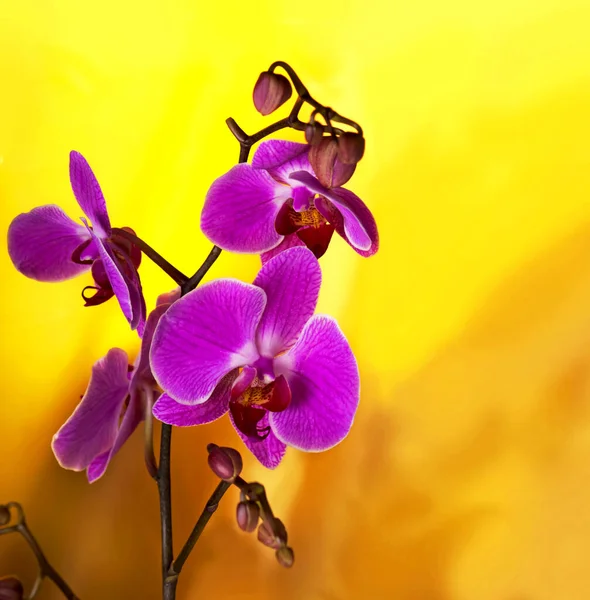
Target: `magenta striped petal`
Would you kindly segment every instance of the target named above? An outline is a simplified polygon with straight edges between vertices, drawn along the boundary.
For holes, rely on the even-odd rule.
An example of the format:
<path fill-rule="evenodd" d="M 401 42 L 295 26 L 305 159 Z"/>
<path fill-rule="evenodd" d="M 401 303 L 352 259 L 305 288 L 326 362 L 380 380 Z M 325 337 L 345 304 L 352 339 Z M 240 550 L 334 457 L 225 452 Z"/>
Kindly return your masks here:
<path fill-rule="evenodd" d="M 8 230 L 8 253 L 17 270 L 27 277 L 40 281 L 55 282 L 72 278 L 88 270 L 91 266 L 74 263 L 72 259 L 73 252 L 90 239 L 90 235 L 84 227 L 70 219 L 57 205 L 47 205 L 35 208 L 29 212 L 18 215 L 11 223 Z"/>
<path fill-rule="evenodd" d="M 326 189 L 315 177 L 306 172 L 302 171 L 290 174 L 291 179 L 301 183 L 314 192 L 323 196 L 333 203 L 342 216 L 343 222 L 337 230 L 360 255 L 368 256 L 375 253 L 378 248 L 378 236 L 377 227 L 373 215 L 361 199 L 351 192 L 343 188 Z M 321 199 L 316 199 L 316 206 L 321 209 Z"/>
<path fill-rule="evenodd" d="M 52 448 L 59 463 L 67 469 L 80 470 L 86 469 L 96 457 L 112 448 L 116 440 L 119 427 L 119 417 L 129 390 L 128 367 L 128 356 L 122 349 L 114 348 L 94 364 L 88 388 L 81 401 L 71 416 L 55 435 L 52 442 Z"/>
<path fill-rule="evenodd" d="M 288 408 L 282 412 L 271 413 L 269 419 L 273 431 L 279 439 L 290 446 L 306 451 L 321 451 L 329 449 L 344 439 L 351 427 L 359 403 L 360 385 L 357 363 L 348 343 L 335 321 L 330 317 L 316 315 L 309 320 L 295 346 L 286 354 L 275 359 L 275 373 L 285 375 L 291 389 L 292 399 Z"/>
<path fill-rule="evenodd" d="M 132 265 L 130 260 L 124 266 L 107 243 L 94 234 L 94 230 L 87 226 L 89 231 L 94 240 L 107 277 L 124 315 L 129 322 L 132 330 L 137 329 L 139 334 L 143 336 L 143 330 L 145 323 L 146 308 L 138 273 Z"/>
<path fill-rule="evenodd" d="M 264 264 L 254 281 L 254 285 L 264 290 L 267 298 L 266 308 L 258 326 L 256 337 L 258 349 L 261 355 L 272 358 L 285 351 L 294 344 L 306 323 L 313 314 L 317 303 L 321 282 L 321 271 L 317 260 L 311 251 L 306 248 L 293 248 L 286 250 Z"/>
<path fill-rule="evenodd" d="M 83 212 L 90 220 L 97 236 L 103 238 L 108 237 L 112 231 L 104 197 L 99 184 L 86 159 L 79 152 L 73 151 L 70 154 L 70 179 L 73 192 Z"/>
<path fill-rule="evenodd" d="M 175 302 L 161 318 L 154 335 L 150 360 L 154 376 L 164 391 L 178 402 L 191 405 L 203 403 L 207 400 L 220 380 L 233 369 L 255 362 L 258 356 L 255 344 L 255 333 L 266 303 L 265 294 L 260 288 L 232 279 L 220 279 L 205 284 Z"/>
<path fill-rule="evenodd" d="M 274 178 L 286 184 L 291 185 L 289 181 L 289 176 L 292 172 L 299 171 L 307 171 L 314 174 L 308 158 L 309 146 L 306 144 L 302 144 L 284 140 L 279 140 L 273 139 L 261 143 L 254 155 L 252 161 L 252 167 L 268 171 Z"/>
<path fill-rule="evenodd" d="M 277 182 L 263 170 L 253 169 L 249 164 L 238 164 L 214 182 L 207 193 L 201 217 L 201 229 L 211 242 L 226 250 L 243 253 L 259 253 L 277 246 L 284 238 L 275 231 L 275 220 L 280 208 L 288 198 L 290 188 Z"/>
<path fill-rule="evenodd" d="M 153 413 L 158 420 L 168 424 L 182 427 L 202 425 L 212 422 L 224 415 L 228 410 L 232 387 L 239 371 L 235 369 L 222 378 L 207 401 L 201 404 L 195 405 L 180 404 L 166 394 L 162 394 L 154 406 Z"/>
<path fill-rule="evenodd" d="M 89 465 L 87 471 L 87 476 L 89 483 L 93 483 L 103 475 L 110 462 L 114 456 L 128 439 L 140 423 L 145 417 L 145 400 L 139 392 L 133 392 L 128 406 L 126 409 L 112 447 L 107 451 L 95 458 Z"/>

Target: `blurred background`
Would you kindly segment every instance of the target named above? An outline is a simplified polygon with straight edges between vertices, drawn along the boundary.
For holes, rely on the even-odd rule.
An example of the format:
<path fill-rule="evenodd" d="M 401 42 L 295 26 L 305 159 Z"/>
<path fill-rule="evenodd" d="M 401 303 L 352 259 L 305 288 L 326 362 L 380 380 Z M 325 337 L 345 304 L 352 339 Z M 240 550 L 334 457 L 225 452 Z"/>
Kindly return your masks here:
<path fill-rule="evenodd" d="M 277 566 L 272 553 L 234 525 L 236 493 L 227 496 L 187 564 L 179 586 L 179 599 L 252 600 L 586 600 L 590 595 L 590 113 L 590 7 L 587 0 L 402 1 L 244 2 L 24 0 L 0 5 L 0 229 L 5 233 L 13 216 L 41 204 L 58 203 L 75 219 L 80 213 L 68 184 L 68 153 L 73 148 L 85 154 L 103 186 L 114 226 L 131 226 L 182 271 L 193 271 L 210 249 L 197 224 L 209 183 L 236 162 L 239 148 L 223 122 L 230 115 L 249 133 L 271 123 L 253 110 L 250 93 L 259 73 L 277 58 L 290 62 L 316 98 L 363 124 L 367 153 L 348 186 L 366 201 L 380 224 L 381 250 L 371 259 L 362 259 L 336 237 L 322 263 L 324 278 L 319 310 L 337 317 L 358 358 L 362 377 L 362 400 L 351 435 L 339 446 L 321 455 L 290 451 L 277 471 L 266 471 L 246 452 L 226 419 L 208 426 L 173 433 L 174 534 L 179 549 L 216 482 L 206 467 L 206 443 L 232 444 L 244 451 L 246 478 L 263 481 L 276 512 L 287 524 L 297 563 L 290 572 Z M 137 432 L 97 483 L 89 485 L 84 474 L 60 470 L 50 450 L 50 439 L 74 408 L 86 386 L 92 364 L 115 345 L 135 354 L 139 345 L 114 302 L 85 309 L 79 295 L 89 276 L 61 284 L 39 284 L 16 273 L 4 249 L 0 253 L 1 299 L 0 502 L 20 500 L 47 555 L 83 600 L 161 597 L 157 490 L 143 467 L 141 434 Z M 26 546 L 15 535 L 0 538 L 0 573 L 18 572 L 29 585 L 37 568 Z M 224 253 L 207 277 L 233 276 L 250 282 L 258 269 L 258 258 Z M 147 259 L 140 269 L 149 306 L 172 285 Z M 49 582 L 38 597 L 47 600 L 61 597 Z"/>

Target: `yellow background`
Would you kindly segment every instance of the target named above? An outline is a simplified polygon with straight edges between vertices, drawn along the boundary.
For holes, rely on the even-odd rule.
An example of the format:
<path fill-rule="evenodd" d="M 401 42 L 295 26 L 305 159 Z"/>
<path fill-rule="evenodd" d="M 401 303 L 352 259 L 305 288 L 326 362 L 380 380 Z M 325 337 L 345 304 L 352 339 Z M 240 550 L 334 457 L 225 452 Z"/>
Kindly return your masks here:
<path fill-rule="evenodd" d="M 179 599 L 300 600 L 587 600 L 590 596 L 590 137 L 590 7 L 587 0 L 405 1 L 244 2 L 154 1 L 4 0 L 0 6 L 0 228 L 4 233 L 14 215 L 44 203 L 59 203 L 73 218 L 79 215 L 68 181 L 68 151 L 76 148 L 88 158 L 105 191 L 114 226 L 131 226 L 182 270 L 192 271 L 211 247 L 198 230 L 200 209 L 209 184 L 237 160 L 237 145 L 223 123 L 230 114 L 249 133 L 269 124 L 251 106 L 251 89 L 259 73 L 277 58 L 291 62 L 315 97 L 363 124 L 367 140 L 366 156 L 349 186 L 368 203 L 380 224 L 381 250 L 373 259 L 361 259 L 338 238 L 323 259 L 324 281 L 319 310 L 336 316 L 357 354 L 362 374 L 362 400 L 353 431 L 341 446 L 320 456 L 290 451 L 279 469 L 269 473 L 247 456 L 245 477 L 264 481 L 276 513 L 286 522 L 296 554 L 296 568 L 282 571 L 268 551 L 234 525 L 235 492 L 224 501 L 181 576 Z M 87 277 L 62 284 L 39 284 L 17 274 L 2 251 L 0 474 L 0 501 L 20 499 L 47 554 L 83 599 L 159 598 L 159 530 L 156 491 L 142 464 L 140 433 L 125 446 L 101 481 L 89 487 L 84 475 L 61 470 L 50 453 L 50 439 L 83 393 L 92 363 L 114 345 L 134 353 L 139 345 L 114 302 L 85 310 L 78 295 Z M 176 546 L 183 542 L 215 481 L 204 465 L 208 441 L 241 446 L 226 419 L 212 426 L 174 432 L 173 477 Z M 35 566 L 24 544 L 13 536 L 0 539 L 1 572 L 17 571 L 31 583 Z M 209 275 L 253 278 L 257 258 L 223 254 Z M 171 282 L 146 260 L 141 269 L 149 306 Z M 48 583 L 39 598 L 59 598 Z"/>

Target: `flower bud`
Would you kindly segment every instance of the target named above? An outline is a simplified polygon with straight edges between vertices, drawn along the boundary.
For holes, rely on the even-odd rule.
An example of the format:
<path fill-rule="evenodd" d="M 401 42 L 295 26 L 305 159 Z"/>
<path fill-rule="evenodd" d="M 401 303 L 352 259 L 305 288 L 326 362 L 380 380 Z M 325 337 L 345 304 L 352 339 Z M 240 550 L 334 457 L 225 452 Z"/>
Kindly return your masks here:
<path fill-rule="evenodd" d="M 22 584 L 17 578 L 11 576 L 0 579 L 0 600 L 23 600 L 24 592 Z"/>
<path fill-rule="evenodd" d="M 342 163 L 338 157 L 339 144 L 337 139 L 333 137 L 324 137 L 317 146 L 312 146 L 309 152 L 309 159 L 312 167 L 317 177 L 321 184 L 328 188 L 340 186 L 350 179 L 356 167 L 355 164 L 350 165 Z"/>
<path fill-rule="evenodd" d="M 363 156 L 365 148 L 365 138 L 360 134 L 352 132 L 346 132 L 341 134 L 338 141 L 338 158 L 343 164 L 350 165 L 355 165 L 360 161 Z"/>
<path fill-rule="evenodd" d="M 241 456 L 238 451 L 232 448 L 220 447 L 214 444 L 210 444 L 206 447 L 209 453 L 208 460 L 209 467 L 219 478 L 225 481 L 232 482 L 239 476 L 242 470 L 243 464 Z"/>
<path fill-rule="evenodd" d="M 260 515 L 260 509 L 257 503 L 252 501 L 243 501 L 238 503 L 236 514 L 238 525 L 244 532 L 253 532 L 257 527 Z"/>
<path fill-rule="evenodd" d="M 288 79 L 284 76 L 279 74 L 268 72 L 262 72 L 255 85 L 253 93 L 253 101 L 257 110 L 264 116 L 272 113 L 291 97 L 292 91 L 291 85 Z"/>
<path fill-rule="evenodd" d="M 0 526 L 2 526 L 6 525 L 10 522 L 11 518 L 11 514 L 10 511 L 7 506 L 3 505 L 0 505 Z"/>
<path fill-rule="evenodd" d="M 278 549 L 282 546 L 286 545 L 287 541 L 287 534 L 285 526 L 279 519 L 275 519 L 273 526 L 276 532 L 276 535 L 272 530 L 270 524 L 267 522 L 263 522 L 258 529 L 258 541 L 265 545 L 274 549 Z"/>
<path fill-rule="evenodd" d="M 291 547 L 285 546 L 280 547 L 282 548 L 277 549 L 275 554 L 278 562 L 284 567 L 289 568 L 293 566 L 294 560 L 294 553 Z"/>
<path fill-rule="evenodd" d="M 305 138 L 308 144 L 314 146 L 318 144 L 322 141 L 323 135 L 323 127 L 319 123 L 315 122 L 313 123 L 307 123 L 305 130 Z"/>

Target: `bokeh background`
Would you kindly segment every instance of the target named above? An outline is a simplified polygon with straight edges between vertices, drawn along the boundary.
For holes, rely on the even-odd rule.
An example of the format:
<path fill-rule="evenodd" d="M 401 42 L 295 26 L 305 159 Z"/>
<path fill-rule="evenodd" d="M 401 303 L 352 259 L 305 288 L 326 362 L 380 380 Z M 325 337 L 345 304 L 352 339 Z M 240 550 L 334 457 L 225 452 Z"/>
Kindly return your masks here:
<path fill-rule="evenodd" d="M 366 131 L 367 155 L 348 186 L 368 202 L 380 225 L 381 249 L 374 258 L 361 259 L 337 238 L 322 261 L 324 280 L 319 310 L 336 316 L 353 346 L 362 371 L 362 399 L 353 431 L 337 449 L 318 455 L 290 451 L 276 472 L 265 471 L 248 455 L 246 477 L 265 482 L 273 507 L 287 525 L 297 558 L 293 570 L 281 570 L 269 551 L 234 526 L 235 493 L 223 502 L 186 567 L 179 588 L 179 599 L 252 600 L 587 600 L 590 596 L 590 167 L 590 7 L 587 0 L 468 0 L 247 2 L 151 1 L 6 0 L 0 6 L 0 231 L 5 232 L 13 216 L 42 203 L 60 203 L 73 218 L 80 215 L 68 182 L 68 151 L 83 151 L 103 186 L 114 224 L 131 226 L 182 270 L 192 271 L 210 249 L 198 226 L 203 197 L 212 180 L 236 162 L 238 147 L 223 122 L 230 115 L 249 133 L 269 124 L 251 106 L 251 89 L 259 73 L 275 59 L 289 60 L 316 97 L 360 122 Z M 136 353 L 138 345 L 114 302 L 85 310 L 79 296 L 85 277 L 62 284 L 39 284 L 19 275 L 0 251 L 1 300 L 0 501 L 20 500 L 47 554 L 83 599 L 159 598 L 159 529 L 156 491 L 143 466 L 140 433 L 121 451 L 103 479 L 90 487 L 83 474 L 60 470 L 50 451 L 50 438 L 77 404 L 94 361 L 114 345 Z M 205 466 L 206 442 L 241 446 L 226 419 L 208 427 L 174 432 L 173 481 L 176 546 L 182 543 L 215 483 Z M 35 563 L 21 539 L 0 538 L 0 572 L 19 572 L 28 584 L 34 579 Z M 223 254 L 208 277 L 235 276 L 250 282 L 258 268 L 258 258 Z M 171 284 L 147 259 L 141 270 L 149 305 Z M 38 597 L 49 600 L 60 597 L 49 582 Z"/>

